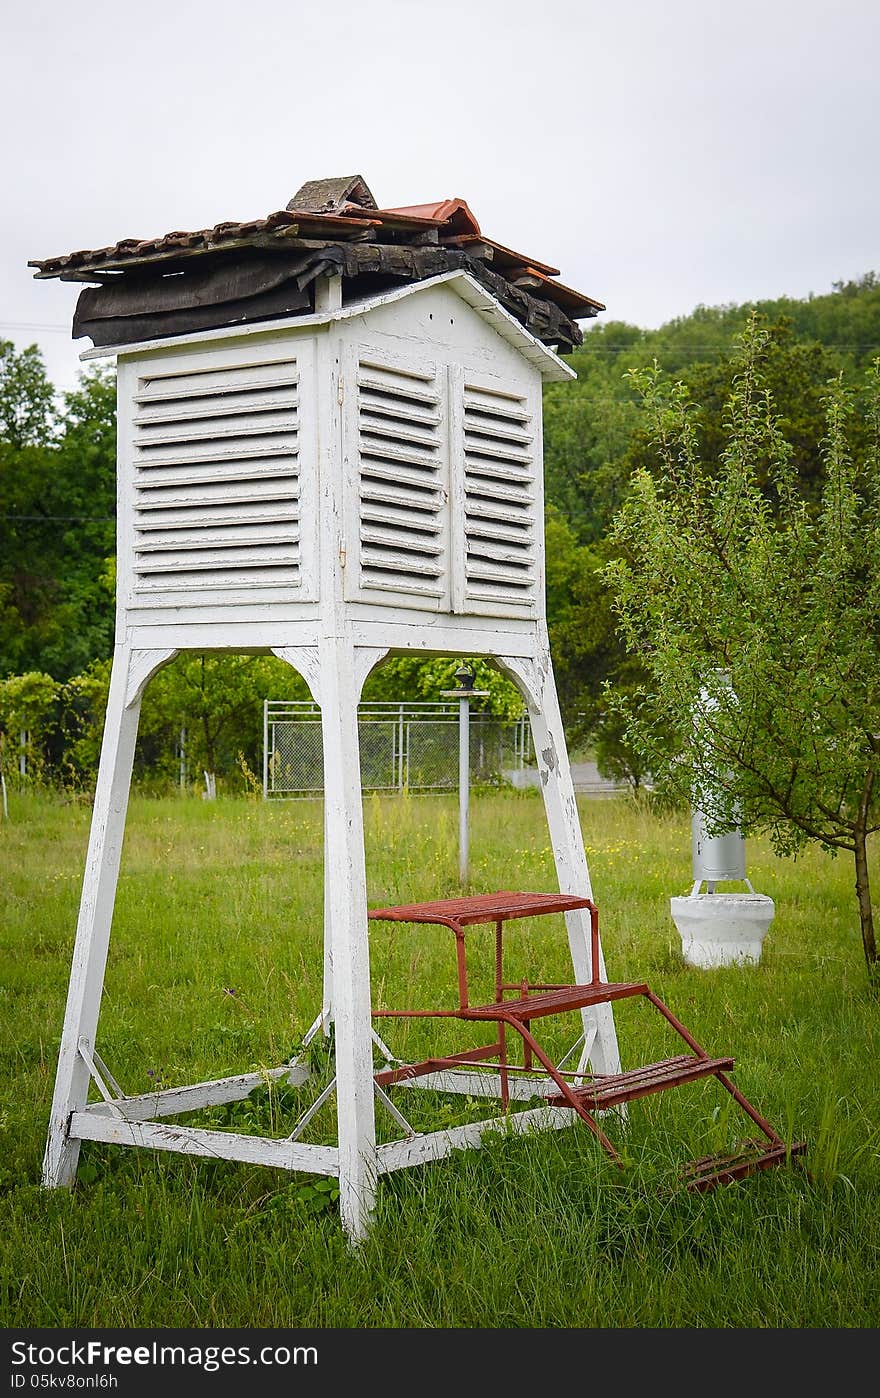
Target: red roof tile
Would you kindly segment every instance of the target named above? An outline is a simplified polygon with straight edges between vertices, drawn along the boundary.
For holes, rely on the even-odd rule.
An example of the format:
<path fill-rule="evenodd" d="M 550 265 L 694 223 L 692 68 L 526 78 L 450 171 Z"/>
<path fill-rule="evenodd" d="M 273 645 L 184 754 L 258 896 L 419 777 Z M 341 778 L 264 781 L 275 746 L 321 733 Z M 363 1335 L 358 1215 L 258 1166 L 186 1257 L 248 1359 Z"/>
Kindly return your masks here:
<path fill-rule="evenodd" d="M 387 212 L 414 216 L 446 224 L 456 223 L 455 232 L 480 234 L 480 226 L 464 200 L 457 197 L 430 203 L 408 206 L 397 206 L 390 208 Z"/>

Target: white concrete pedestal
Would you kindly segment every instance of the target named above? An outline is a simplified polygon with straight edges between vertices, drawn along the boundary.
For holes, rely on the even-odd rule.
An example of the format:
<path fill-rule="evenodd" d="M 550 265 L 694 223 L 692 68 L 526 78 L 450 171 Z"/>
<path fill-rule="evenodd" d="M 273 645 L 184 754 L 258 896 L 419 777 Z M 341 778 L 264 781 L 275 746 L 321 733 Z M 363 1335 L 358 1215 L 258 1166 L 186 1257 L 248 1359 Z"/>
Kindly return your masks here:
<path fill-rule="evenodd" d="M 775 914 L 774 902 L 767 896 L 754 893 L 700 893 L 670 898 L 671 915 L 681 937 L 683 959 L 687 964 L 705 969 L 734 964 L 745 965 L 759 963 L 764 938 Z"/>

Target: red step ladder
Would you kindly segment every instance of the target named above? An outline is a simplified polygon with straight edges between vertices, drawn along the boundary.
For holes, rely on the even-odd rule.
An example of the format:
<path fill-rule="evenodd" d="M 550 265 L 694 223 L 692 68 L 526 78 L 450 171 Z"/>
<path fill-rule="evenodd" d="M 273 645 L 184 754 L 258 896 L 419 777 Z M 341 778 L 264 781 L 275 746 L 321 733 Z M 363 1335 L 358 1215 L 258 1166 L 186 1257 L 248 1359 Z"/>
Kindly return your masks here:
<path fill-rule="evenodd" d="M 736 1152 L 704 1157 L 684 1165 L 680 1176 L 687 1190 L 704 1191 L 805 1153 L 805 1141 L 788 1144 L 735 1086 L 729 1075 L 734 1066 L 733 1056 L 711 1057 L 645 982 L 610 983 L 600 979 L 598 910 L 592 900 L 576 895 L 504 892 L 373 909 L 368 916 L 374 920 L 449 926 L 455 937 L 458 981 L 458 1004 L 452 1008 L 373 1010 L 374 1018 L 406 1017 L 449 1018 L 496 1025 L 496 1036 L 491 1043 L 385 1069 L 374 1075 L 379 1088 L 468 1064 L 496 1067 L 500 1075 L 502 1105 L 508 1110 L 510 1075 L 522 1072 L 545 1075 L 555 1090 L 545 1094 L 548 1105 L 570 1108 L 585 1123 L 614 1162 L 622 1166 L 621 1156 L 598 1122 L 595 1114 L 645 1096 L 714 1076 L 761 1134 L 740 1142 Z M 690 1051 L 610 1076 L 566 1072 L 550 1055 L 532 1030 L 534 1021 L 632 997 L 643 997 L 658 1011 Z M 589 909 L 592 971 L 589 984 L 548 986 L 503 980 L 503 926 L 508 921 L 580 908 Z M 481 924 L 495 925 L 495 999 L 488 1004 L 470 1005 L 465 927 Z M 522 1046 L 522 1066 L 510 1062 L 511 1034 L 518 1036 Z"/>

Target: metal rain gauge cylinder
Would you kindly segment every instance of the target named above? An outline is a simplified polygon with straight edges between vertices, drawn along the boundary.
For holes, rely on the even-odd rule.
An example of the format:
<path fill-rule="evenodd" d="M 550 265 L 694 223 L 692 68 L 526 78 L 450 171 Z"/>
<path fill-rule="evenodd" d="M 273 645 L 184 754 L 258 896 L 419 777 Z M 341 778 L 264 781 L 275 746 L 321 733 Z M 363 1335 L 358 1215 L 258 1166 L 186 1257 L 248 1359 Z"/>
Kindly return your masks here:
<path fill-rule="evenodd" d="M 711 825 L 704 810 L 694 808 L 691 822 L 692 887 L 689 896 L 673 896 L 670 901 L 671 914 L 681 939 L 682 957 L 688 965 L 707 969 L 727 965 L 756 964 L 760 959 L 764 940 L 775 913 L 773 901 L 765 895 L 757 894 L 746 874 L 745 840 L 739 828 L 710 833 Z M 717 891 L 720 883 L 742 883 L 748 891 Z M 705 690 L 701 696 L 698 711 L 712 707 Z"/>

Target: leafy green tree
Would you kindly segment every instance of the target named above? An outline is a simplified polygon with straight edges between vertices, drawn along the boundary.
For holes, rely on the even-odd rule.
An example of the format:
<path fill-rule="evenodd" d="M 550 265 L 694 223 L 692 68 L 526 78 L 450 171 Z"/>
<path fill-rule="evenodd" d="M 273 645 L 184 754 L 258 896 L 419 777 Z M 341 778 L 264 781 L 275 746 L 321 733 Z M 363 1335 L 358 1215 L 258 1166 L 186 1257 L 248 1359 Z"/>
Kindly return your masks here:
<path fill-rule="evenodd" d="M 813 503 L 818 503 L 823 479 L 823 466 L 820 445 L 825 428 L 825 400 L 829 379 L 843 371 L 854 372 L 842 356 L 813 341 L 796 339 L 790 318 L 769 322 L 762 313 L 755 311 L 755 320 L 766 329 L 766 342 L 762 357 L 762 380 L 773 401 L 779 427 L 788 444 L 790 469 L 796 474 L 801 492 Z M 732 353 L 687 365 L 677 377 L 688 387 L 695 429 L 699 434 L 704 461 L 721 460 L 725 444 L 727 407 L 739 367 Z M 651 469 L 655 458 L 650 424 L 646 422 L 634 431 L 621 464 L 627 481 L 638 468 Z M 772 466 L 770 459 L 755 459 L 754 467 L 772 508 L 774 493 L 769 477 Z M 852 446 L 858 454 L 865 448 L 859 438 L 859 423 L 852 424 Z"/>
<path fill-rule="evenodd" d="M 625 727 L 606 696 L 609 684 L 616 693 L 633 692 L 645 675 L 636 658 L 629 656 L 616 630 L 612 598 L 603 570 L 611 554 L 604 539 L 594 546 L 579 545 L 571 525 L 552 507 L 548 508 L 545 529 L 547 550 L 546 589 L 551 652 L 562 714 L 570 745 L 591 747 L 600 775 L 639 789 L 648 775 L 643 760 L 627 741 Z"/>
<path fill-rule="evenodd" d="M 582 736 L 588 736 L 594 727 L 603 679 L 612 674 L 624 655 L 623 648 L 616 637 L 607 588 L 601 577 L 600 567 L 605 557 L 601 546 L 579 545 L 573 527 L 551 506 L 545 522 L 546 554 L 546 591 L 549 635 L 556 682 L 564 721 Z"/>
<path fill-rule="evenodd" d="M 40 672 L 29 672 L 24 674 L 8 677 L 0 682 L 0 769 L 5 777 L 18 766 L 19 758 L 23 753 L 27 770 L 33 776 L 43 774 L 43 743 L 56 718 L 55 708 L 60 687 L 51 676 Z M 25 742 L 22 749 L 21 740 L 23 734 Z"/>
<path fill-rule="evenodd" d="M 81 675 L 71 677 L 61 689 L 60 698 L 61 716 L 59 749 L 56 759 L 56 768 L 65 784 L 76 787 L 93 785 L 97 773 L 111 673 L 111 659 L 94 660 Z"/>
<path fill-rule="evenodd" d="M 455 672 L 462 662 L 462 658 L 438 657 L 427 660 L 417 655 L 395 656 L 381 664 L 368 678 L 363 691 L 362 702 L 385 703 L 414 702 L 439 702 L 444 691 L 457 688 Z M 474 689 L 487 691 L 486 698 L 473 700 L 472 712 L 485 712 L 502 719 L 516 719 L 523 713 L 524 702 L 517 687 L 485 660 L 465 658 L 474 675 Z"/>
<path fill-rule="evenodd" d="M 152 678 L 145 692 L 139 736 L 139 768 L 171 775 L 181 728 L 186 730 L 187 761 L 191 771 L 204 771 L 212 778 L 238 772 L 246 782 L 242 758 L 251 772 L 261 768 L 263 701 L 268 698 L 308 699 L 306 683 L 287 665 L 277 658 L 186 652 Z"/>
<path fill-rule="evenodd" d="M 35 344 L 17 352 L 12 342 L 0 339 L 0 439 L 16 448 L 48 445 L 52 438 L 55 414 L 55 391 L 47 376 L 41 353 Z"/>
<path fill-rule="evenodd" d="M 649 763 L 657 783 L 705 810 L 710 834 L 733 828 L 768 831 L 777 853 L 795 856 L 807 840 L 853 856 L 862 945 L 870 976 L 875 978 L 877 958 L 869 874 L 868 841 L 880 826 L 880 361 L 867 373 L 861 397 L 838 377 L 828 385 L 825 432 L 817 445 L 824 471 L 817 509 L 811 509 L 800 487 L 764 372 L 771 344 L 768 333 L 753 316 L 744 331 L 725 415 L 725 439 L 719 462 L 704 460 L 688 390 L 653 369 L 639 375 L 656 455 L 653 471 L 639 470 L 611 534 L 620 555 L 605 568 L 624 640 L 650 676 L 642 707 L 618 703 L 628 716 L 628 738 Z M 853 450 L 853 438 L 868 442 L 860 460 Z"/>
<path fill-rule="evenodd" d="M 544 477 L 547 502 L 568 521 L 579 543 L 596 544 L 602 537 L 622 499 L 626 479 L 619 466 L 638 421 L 638 397 L 625 381 L 625 369 L 651 358 L 643 346 L 643 331 L 614 321 L 589 332 L 582 347 L 568 358 L 579 379 L 546 387 L 543 396 Z"/>
<path fill-rule="evenodd" d="M 52 441 L 41 428 L 24 433 L 0 418 L 0 484 L 0 675 L 45 669 L 61 681 L 83 670 L 93 659 L 110 654 L 113 630 L 113 589 L 108 584 L 107 558 L 113 554 L 115 539 L 115 388 L 112 373 L 97 371 L 81 376 L 79 388 L 66 395 Z M 18 416 L 36 421 L 43 410 L 45 382 L 30 363 L 27 375 L 18 374 L 15 387 L 33 393 L 29 408 L 19 405 Z"/>

